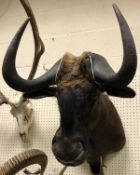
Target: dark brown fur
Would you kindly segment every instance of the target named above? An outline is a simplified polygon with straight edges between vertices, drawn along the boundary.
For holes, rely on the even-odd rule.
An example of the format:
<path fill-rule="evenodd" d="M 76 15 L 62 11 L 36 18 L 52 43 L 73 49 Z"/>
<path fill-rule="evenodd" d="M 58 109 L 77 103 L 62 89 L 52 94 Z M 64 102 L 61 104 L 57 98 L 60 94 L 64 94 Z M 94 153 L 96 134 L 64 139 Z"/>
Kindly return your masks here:
<path fill-rule="evenodd" d="M 78 85 L 82 88 L 84 88 L 86 86 L 92 86 L 92 84 L 88 81 L 85 73 L 84 70 L 82 72 L 82 68 L 81 66 L 84 61 L 88 56 L 88 52 L 84 52 L 81 56 L 77 57 L 71 54 L 72 53 L 67 53 L 63 56 L 63 60 L 62 64 L 58 73 L 58 81 L 59 87 L 64 88 L 69 86 L 73 87 Z"/>
<path fill-rule="evenodd" d="M 87 57 L 89 52 L 84 52 L 79 58 L 69 53 L 65 54 L 58 74 L 58 104 L 60 109 L 61 117 L 60 129 L 57 132 L 54 138 L 59 141 L 59 145 L 55 149 L 59 152 L 63 152 L 65 158 L 66 157 L 65 153 L 69 153 L 70 150 L 74 150 L 73 145 L 77 136 L 85 140 L 84 141 L 85 153 L 84 160 L 87 160 L 91 167 L 92 172 L 95 172 L 92 169 L 96 163 L 100 162 L 100 158 L 106 156 L 107 154 L 115 152 L 119 150 L 124 146 L 125 142 L 125 136 L 122 124 L 119 116 L 113 104 L 110 100 L 107 95 L 106 95 L 101 91 L 99 86 L 90 82 L 86 74 L 82 65 Z M 84 110 L 82 106 L 81 109 L 76 109 L 76 104 L 79 103 L 74 101 L 81 99 L 79 97 L 83 98 L 89 93 L 94 94 L 94 98 L 93 102 L 89 97 L 89 101 L 85 102 Z M 73 126 L 76 124 L 76 115 L 73 115 L 76 110 L 82 110 L 84 114 L 82 115 L 80 123 L 81 124 L 77 123 L 77 127 Z M 74 99 L 65 99 L 65 95 L 69 94 L 70 90 L 72 92 L 69 97 Z M 59 100 L 64 96 L 64 101 L 62 99 L 60 104 L 59 101 Z M 72 107 L 74 105 L 72 110 L 69 106 L 70 102 Z M 72 121 L 73 123 L 70 129 L 69 126 Z M 71 130 L 67 133 L 64 131 Z M 73 135 L 72 130 L 75 130 Z M 62 97 L 59 96 L 64 93 Z M 68 112 L 62 112 L 66 110 Z M 66 123 L 66 122 L 68 122 L 68 127 Z M 56 154 L 55 150 L 53 154 Z"/>

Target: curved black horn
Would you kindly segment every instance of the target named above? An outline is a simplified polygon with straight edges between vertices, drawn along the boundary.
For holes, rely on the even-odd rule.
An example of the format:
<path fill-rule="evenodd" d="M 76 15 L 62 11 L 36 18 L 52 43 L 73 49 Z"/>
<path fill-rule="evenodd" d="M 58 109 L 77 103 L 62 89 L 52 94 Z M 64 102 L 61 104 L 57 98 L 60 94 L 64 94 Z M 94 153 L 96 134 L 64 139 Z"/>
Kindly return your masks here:
<path fill-rule="evenodd" d="M 116 4 L 113 4 L 113 7 L 117 17 L 119 24 L 122 38 L 123 48 L 123 62 L 121 66 L 121 67 L 117 73 L 114 72 L 107 62 L 102 56 L 95 54 L 89 54 L 91 59 L 90 60 L 92 66 L 91 67 L 94 78 L 97 82 L 102 84 L 106 86 L 118 86 L 122 87 L 126 86 L 130 83 L 134 76 L 136 71 L 137 63 L 137 58 L 135 46 L 132 34 L 131 33 L 130 29 L 126 21 Z"/>
<path fill-rule="evenodd" d="M 55 64 L 50 70 L 40 77 L 33 80 L 26 80 L 20 77 L 17 72 L 15 64 L 15 61 L 18 48 L 21 38 L 29 20 L 30 19 L 27 19 L 20 28 L 12 40 L 7 50 L 4 60 L 2 70 L 3 75 L 4 79 L 9 86 L 16 90 L 24 92 L 29 92 L 33 90 L 37 90 L 41 88 L 41 89 L 50 85 L 56 84 L 55 83 L 55 78 L 59 65 L 61 61 L 59 59 Z"/>
<path fill-rule="evenodd" d="M 16 155 L 10 159 L 1 166 L 0 167 L 0 174 L 5 175 L 14 175 L 24 168 L 31 165 L 35 164 L 39 164 L 41 167 L 40 174 L 43 175 L 44 172 L 46 168 L 47 164 L 47 157 L 45 153 L 40 150 L 34 149 L 30 149 L 32 150 L 27 150 L 23 152 L 18 154 L 19 155 Z M 26 171 L 28 171 L 27 169 Z"/>

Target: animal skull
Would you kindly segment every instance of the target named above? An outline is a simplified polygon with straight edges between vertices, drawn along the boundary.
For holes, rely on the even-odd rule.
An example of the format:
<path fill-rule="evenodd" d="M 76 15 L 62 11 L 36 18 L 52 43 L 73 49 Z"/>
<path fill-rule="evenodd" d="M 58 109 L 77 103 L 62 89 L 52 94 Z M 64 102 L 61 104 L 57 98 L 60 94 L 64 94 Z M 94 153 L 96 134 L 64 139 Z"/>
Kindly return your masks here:
<path fill-rule="evenodd" d="M 33 120 L 33 109 L 31 101 L 28 99 L 23 98 L 23 94 L 21 93 L 16 93 L 14 98 L 9 98 L 11 99 L 6 98 L 2 93 L 1 91 L 0 93 L 0 100 L 1 104 L 5 103 L 10 105 L 11 106 L 11 110 L 10 111 L 12 115 L 16 118 L 18 124 L 19 134 L 23 142 L 27 141 L 29 128 L 31 127 Z"/>
<path fill-rule="evenodd" d="M 16 94 L 15 98 L 15 102 L 11 103 L 14 105 L 11 106 L 11 110 L 10 111 L 12 115 L 16 118 L 18 124 L 19 132 L 21 138 L 24 142 L 27 141 L 29 128 L 31 127 L 33 121 L 33 117 L 32 112 L 33 114 L 33 109 L 31 101 L 27 99 L 26 98 L 25 100 L 21 94 Z"/>

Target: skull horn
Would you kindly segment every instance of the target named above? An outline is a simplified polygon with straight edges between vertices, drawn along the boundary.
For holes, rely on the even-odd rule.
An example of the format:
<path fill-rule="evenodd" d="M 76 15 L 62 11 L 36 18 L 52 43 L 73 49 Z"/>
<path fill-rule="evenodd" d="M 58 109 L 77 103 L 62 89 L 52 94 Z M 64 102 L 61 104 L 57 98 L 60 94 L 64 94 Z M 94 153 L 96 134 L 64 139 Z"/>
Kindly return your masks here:
<path fill-rule="evenodd" d="M 34 164 L 39 164 L 41 166 L 41 170 L 40 174 L 43 175 L 44 172 L 46 168 L 47 164 L 47 157 L 45 153 L 40 150 L 34 149 L 30 149 L 32 150 L 27 150 L 17 155 L 16 155 L 3 164 L 0 168 L 0 174 L 3 175 L 14 175 L 21 170 L 26 167 Z M 27 170 L 26 170 L 26 171 L 30 172 Z"/>

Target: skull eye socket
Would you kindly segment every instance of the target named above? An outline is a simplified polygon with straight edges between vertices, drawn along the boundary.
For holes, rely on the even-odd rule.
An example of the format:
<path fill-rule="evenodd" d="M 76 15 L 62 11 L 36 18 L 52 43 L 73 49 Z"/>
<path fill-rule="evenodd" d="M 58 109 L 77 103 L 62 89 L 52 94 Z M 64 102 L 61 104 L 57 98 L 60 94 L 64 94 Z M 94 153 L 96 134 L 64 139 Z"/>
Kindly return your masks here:
<path fill-rule="evenodd" d="M 23 120 L 24 122 L 28 122 L 28 119 L 26 115 L 25 115 Z"/>

